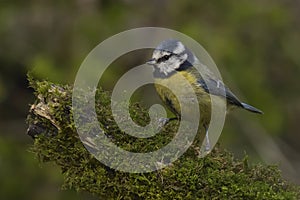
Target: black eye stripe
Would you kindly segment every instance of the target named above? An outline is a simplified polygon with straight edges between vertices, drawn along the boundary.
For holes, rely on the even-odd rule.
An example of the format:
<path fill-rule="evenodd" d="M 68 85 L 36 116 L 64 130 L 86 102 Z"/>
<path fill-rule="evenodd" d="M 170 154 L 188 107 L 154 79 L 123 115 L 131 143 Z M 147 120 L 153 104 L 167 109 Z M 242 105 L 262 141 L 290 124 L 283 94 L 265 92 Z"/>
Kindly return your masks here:
<path fill-rule="evenodd" d="M 172 55 L 172 54 L 168 55 L 165 55 L 157 60 L 157 63 L 163 62 L 169 59 Z"/>

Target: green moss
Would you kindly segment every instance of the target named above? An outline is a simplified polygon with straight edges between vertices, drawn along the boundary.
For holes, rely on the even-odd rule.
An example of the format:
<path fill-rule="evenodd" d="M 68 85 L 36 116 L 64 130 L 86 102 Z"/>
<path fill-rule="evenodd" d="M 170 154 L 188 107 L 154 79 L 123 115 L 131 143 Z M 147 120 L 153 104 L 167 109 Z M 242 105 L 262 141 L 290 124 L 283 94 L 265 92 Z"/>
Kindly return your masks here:
<path fill-rule="evenodd" d="M 72 88 L 68 86 L 59 86 L 46 81 L 36 81 L 30 78 L 30 85 L 34 88 L 37 99 L 32 106 L 28 117 L 29 133 L 34 139 L 32 150 L 41 162 L 55 162 L 61 169 L 64 179 L 63 189 L 74 189 L 80 192 L 85 191 L 92 193 L 102 199 L 300 199 L 300 190 L 298 186 L 293 186 L 282 179 L 277 166 L 249 165 L 247 156 L 242 160 L 237 160 L 227 151 L 217 147 L 207 156 L 201 159 L 197 157 L 196 148 L 191 147 L 187 152 L 169 167 L 149 173 L 139 174 L 119 172 L 107 167 L 94 158 L 84 147 L 76 132 L 72 117 L 71 106 L 71 96 Z M 139 139 L 131 137 L 119 130 L 112 117 L 110 109 L 110 93 L 98 89 L 96 97 L 96 105 L 99 123 L 107 135 L 111 137 L 116 144 L 125 149 L 138 152 L 148 152 L 160 148 L 170 141 L 178 126 L 178 122 L 174 121 L 166 126 L 161 133 L 149 139 Z M 149 117 L 145 109 L 141 108 L 137 103 L 131 106 L 131 115 L 137 123 L 144 125 L 149 121 Z"/>

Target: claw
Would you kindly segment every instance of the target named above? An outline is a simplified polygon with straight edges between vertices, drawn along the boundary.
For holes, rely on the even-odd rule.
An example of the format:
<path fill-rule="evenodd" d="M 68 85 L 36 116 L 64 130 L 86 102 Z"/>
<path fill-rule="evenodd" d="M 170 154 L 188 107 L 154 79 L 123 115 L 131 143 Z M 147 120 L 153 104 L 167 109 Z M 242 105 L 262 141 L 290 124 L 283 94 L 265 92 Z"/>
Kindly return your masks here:
<path fill-rule="evenodd" d="M 170 120 L 169 118 L 159 118 L 158 123 L 158 128 L 159 130 L 165 126 Z"/>
<path fill-rule="evenodd" d="M 177 117 L 169 118 L 162 118 L 164 117 L 158 119 L 158 130 L 160 130 L 168 123 L 173 120 L 177 120 L 178 118 Z"/>

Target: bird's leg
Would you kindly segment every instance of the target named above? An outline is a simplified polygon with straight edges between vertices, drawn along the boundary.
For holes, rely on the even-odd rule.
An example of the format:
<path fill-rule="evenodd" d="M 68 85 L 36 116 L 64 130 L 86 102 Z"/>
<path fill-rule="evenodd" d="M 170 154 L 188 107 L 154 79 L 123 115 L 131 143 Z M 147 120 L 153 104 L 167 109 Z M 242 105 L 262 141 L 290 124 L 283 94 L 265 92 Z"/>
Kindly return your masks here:
<path fill-rule="evenodd" d="M 208 129 L 206 125 L 204 125 L 205 133 L 205 137 L 203 138 L 203 142 L 200 148 L 198 147 L 197 146 L 196 151 L 198 158 L 201 158 L 208 154 L 211 150 L 211 147 L 208 133 Z"/>
<path fill-rule="evenodd" d="M 205 144 L 204 148 L 205 152 L 209 152 L 211 149 L 209 137 L 208 133 L 208 129 L 206 126 L 204 127 L 205 129 L 206 134 L 205 132 L 204 146 Z"/>

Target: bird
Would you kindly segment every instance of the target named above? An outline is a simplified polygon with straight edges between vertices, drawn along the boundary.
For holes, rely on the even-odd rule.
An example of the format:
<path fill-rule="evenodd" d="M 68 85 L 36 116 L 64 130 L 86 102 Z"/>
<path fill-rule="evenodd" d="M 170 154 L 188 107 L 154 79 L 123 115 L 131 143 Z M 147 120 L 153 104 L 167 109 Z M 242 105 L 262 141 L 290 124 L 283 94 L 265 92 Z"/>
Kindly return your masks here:
<path fill-rule="evenodd" d="M 162 122 L 165 124 L 174 119 L 180 119 L 181 116 L 179 103 L 172 91 L 171 91 L 162 85 L 171 85 L 175 86 L 177 94 L 183 95 L 183 96 L 187 95 L 186 85 L 186 81 L 181 81 L 179 77 L 184 77 L 195 92 L 199 106 L 200 112 L 200 119 L 199 124 L 205 129 L 205 150 L 210 152 L 211 148 L 208 135 L 208 128 L 211 116 L 211 100 L 210 95 L 211 95 L 225 102 L 227 111 L 231 110 L 234 108 L 240 108 L 254 113 L 263 114 L 262 111 L 250 105 L 239 100 L 227 86 L 219 79 L 215 76 L 213 72 L 196 57 L 194 53 L 187 48 L 182 42 L 176 39 L 166 39 L 159 44 L 154 50 L 152 54 L 152 58 L 146 63 L 153 67 L 154 86 L 158 95 L 162 101 L 176 117 L 171 118 L 167 118 Z M 196 65 L 200 66 L 202 70 L 200 74 L 195 67 Z"/>

